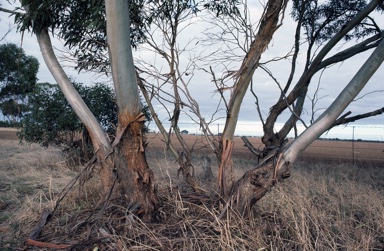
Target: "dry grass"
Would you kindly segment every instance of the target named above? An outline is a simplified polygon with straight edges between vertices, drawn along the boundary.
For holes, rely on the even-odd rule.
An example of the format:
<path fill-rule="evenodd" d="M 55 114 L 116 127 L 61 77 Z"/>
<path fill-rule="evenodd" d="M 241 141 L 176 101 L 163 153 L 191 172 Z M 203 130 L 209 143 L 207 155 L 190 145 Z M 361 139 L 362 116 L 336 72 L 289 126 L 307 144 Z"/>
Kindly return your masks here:
<path fill-rule="evenodd" d="M 220 208 L 216 207 L 217 203 L 209 198 L 202 198 L 203 203 L 196 203 L 196 198 L 177 176 L 177 165 L 168 155 L 152 149 L 148 154 L 149 163 L 156 173 L 159 193 L 162 202 L 160 223 L 144 224 L 126 209 L 113 202 L 105 209 L 105 214 L 99 216 L 96 211 L 92 215 L 85 209 L 97 202 L 97 178 L 91 180 L 81 195 L 75 188 L 65 199 L 42 233 L 41 240 L 53 243 L 72 244 L 85 239 L 89 240 L 82 246 L 74 246 L 74 250 L 84 250 L 84 245 L 92 248 L 96 246 L 103 250 L 350 250 L 384 250 L 384 167 L 381 163 L 355 165 L 335 163 L 331 161 L 313 162 L 307 160 L 298 162 L 290 179 L 279 185 L 257 204 L 251 216 L 247 218 L 240 217 L 232 211 L 219 221 Z M 58 192 L 64 187 L 75 174 L 73 167 L 67 167 L 59 151 L 51 148 L 46 149 L 33 145 L 18 145 L 16 141 L 0 141 L 0 250 L 12 250 L 23 245 L 22 243 L 36 224 L 44 208 L 52 209 Z M 244 170 L 252 167 L 255 163 L 241 159 L 234 159 L 239 177 Z M 216 187 L 210 184 L 205 184 L 206 191 L 214 195 Z M 199 176 L 199 157 L 194 160 L 196 168 L 196 175 Z M 213 160 L 212 167 L 218 166 Z"/>
<path fill-rule="evenodd" d="M 291 246 L 296 250 L 384 250 L 384 170 L 382 166 L 354 166 L 341 164 L 337 165 L 320 163 L 301 162 L 296 167 L 291 179 L 277 188 L 259 204 L 260 215 L 270 214 L 277 229 L 274 233 L 273 249 L 281 250 Z"/>
<path fill-rule="evenodd" d="M 37 145 L 19 145 L 17 140 L 1 140 L 0 143 L 0 241 L 0 247 L 15 246 L 20 243 L 20 238 L 33 228 L 43 208 L 52 208 L 54 205 L 54 197 L 71 178 L 75 173 L 66 166 L 59 150 L 51 148 L 42 148 Z"/>

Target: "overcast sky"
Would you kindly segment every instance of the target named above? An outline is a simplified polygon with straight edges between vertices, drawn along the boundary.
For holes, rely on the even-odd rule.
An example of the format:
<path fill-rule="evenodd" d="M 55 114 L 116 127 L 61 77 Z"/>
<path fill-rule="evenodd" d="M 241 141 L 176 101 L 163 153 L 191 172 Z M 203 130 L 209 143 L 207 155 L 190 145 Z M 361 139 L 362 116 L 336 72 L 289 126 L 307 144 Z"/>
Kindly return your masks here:
<path fill-rule="evenodd" d="M 324 72 L 320 81 L 320 73 L 314 77 L 308 95 L 312 96 L 319 80 L 322 86 L 319 94 L 321 98 L 315 108 L 324 108 L 334 100 L 342 89 L 349 81 L 353 75 L 369 56 L 372 51 L 368 51 L 340 64 L 335 65 Z M 14 43 L 22 46 L 27 55 L 31 55 L 39 59 L 40 65 L 38 76 L 39 82 L 55 82 L 44 63 L 35 37 L 25 33 L 22 41 L 21 34 L 17 33 L 13 25 L 13 17 L 9 19 L 9 14 L 0 12 L 0 39 L 9 27 L 13 29 L 1 43 Z M 375 91 L 382 91 L 368 95 L 364 98 L 352 103 L 347 109 L 354 115 L 378 109 L 384 106 L 383 96 L 384 92 L 384 66 L 382 65 L 359 96 L 359 97 Z M 220 96 L 214 92 L 215 88 L 209 75 L 199 72 L 198 76 L 194 76 L 190 85 L 191 94 L 198 102 L 203 115 L 209 118 L 216 107 Z M 287 54 L 293 46 L 295 24 L 288 14 L 291 10 L 287 9 L 284 24 L 276 33 L 271 44 L 260 60 L 264 62 L 273 58 Z M 262 112 L 265 119 L 271 106 L 275 103 L 280 92 L 276 84 L 262 70 L 257 70 L 254 76 L 254 87 L 262 105 Z M 255 100 L 249 91 L 243 101 L 239 120 L 240 124 L 259 123 L 260 121 L 255 109 Z M 282 85 L 286 82 L 289 74 L 291 61 L 287 60 L 272 63 L 267 66 Z M 80 82 L 87 84 L 102 81 L 109 81 L 105 78 L 97 78 L 92 74 L 83 73 L 78 75 L 76 71 L 70 68 L 65 68 L 67 74 Z M 189 40 L 198 37 L 203 27 L 196 21 L 196 25 L 191 25 L 182 34 L 185 40 L 180 40 L 180 47 Z M 384 126 L 384 116 L 380 115 L 357 122 L 350 125 L 365 125 Z M 154 56 L 144 50 L 135 51 L 135 56 L 143 58 L 150 62 L 154 62 Z M 298 68 L 295 80 L 297 80 L 304 64 L 305 51 L 299 55 Z M 259 5 L 250 5 L 252 18 L 256 21 L 260 11 Z M 304 118 L 308 124 L 311 113 L 310 102 L 307 101 Z M 347 48 L 349 44 L 341 43 L 332 54 L 336 53 L 341 49 Z M 377 17 L 377 22 L 384 25 L 384 16 Z M 54 47 L 62 48 L 60 41 L 54 40 Z M 384 137 L 384 127 L 378 133 L 382 132 L 380 137 Z M 9 8 L 8 3 L 3 3 L 3 8 Z M 250 129 L 260 131 L 261 127 Z M 157 65 L 162 60 L 156 58 Z M 159 105 L 158 109 L 159 113 L 161 109 Z M 185 122 L 189 122 L 185 116 Z M 316 115 L 320 115 L 319 111 Z"/>

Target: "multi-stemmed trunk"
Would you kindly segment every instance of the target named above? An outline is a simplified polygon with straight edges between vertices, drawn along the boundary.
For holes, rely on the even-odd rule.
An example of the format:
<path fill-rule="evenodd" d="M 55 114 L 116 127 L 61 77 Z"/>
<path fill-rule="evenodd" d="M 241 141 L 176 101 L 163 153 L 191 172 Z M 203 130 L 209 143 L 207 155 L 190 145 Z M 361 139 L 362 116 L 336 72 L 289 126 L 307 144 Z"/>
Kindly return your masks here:
<path fill-rule="evenodd" d="M 293 142 L 289 145 L 281 150 L 277 150 L 266 157 L 265 162 L 260 164 L 259 166 L 246 172 L 243 176 L 234 186 L 231 192 L 231 197 L 229 201 L 233 207 L 237 208 L 242 213 L 248 213 L 251 207 L 261 198 L 279 181 L 290 176 L 290 169 L 302 152 L 314 141 L 322 134 L 329 129 L 345 109 L 359 93 L 363 88 L 382 63 L 384 59 L 384 38 L 378 46 L 355 75 L 349 83 L 324 113 Z"/>
<path fill-rule="evenodd" d="M 136 213 L 144 219 L 149 221 L 155 219 L 158 202 L 153 182 L 153 174 L 148 166 L 145 155 L 145 147 L 142 130 L 144 114 L 142 114 L 130 42 L 129 17 L 129 7 L 127 1 L 119 1 L 109 0 L 105 2 L 106 8 L 108 42 L 110 58 L 118 108 L 118 122 L 115 140 L 111 143 L 103 129 L 74 88 L 58 61 L 53 51 L 47 28 L 35 32 L 44 59 L 49 69 L 75 112 L 85 126 L 89 133 L 97 159 L 97 163 L 100 167 L 99 171 L 101 183 L 102 195 L 100 202 L 105 202 L 109 199 L 116 199 L 125 204 L 126 208 L 135 205 Z"/>
<path fill-rule="evenodd" d="M 324 58 L 329 52 L 341 39 L 370 13 L 373 11 L 380 1 L 378 0 L 373 0 L 362 10 L 339 32 L 325 45 L 311 64 L 309 68 L 302 76 L 291 92 L 287 97 L 282 97 L 271 109 L 270 113 L 264 126 L 264 136 L 262 140 L 268 151 L 262 153 L 267 155 L 264 164 L 253 170 L 248 171 L 238 182 L 234 183 L 232 174 L 233 170 L 231 156 L 233 145 L 233 137 L 242 100 L 255 70 L 258 66 L 261 55 L 267 47 L 275 31 L 279 27 L 278 23 L 279 13 L 285 9 L 285 1 L 269 1 L 265 13 L 260 24 L 259 30 L 247 54 L 239 71 L 236 75 L 237 79 L 228 107 L 226 124 L 223 132 L 221 144 L 221 153 L 218 157 L 220 164 L 218 178 L 223 197 L 236 193 L 239 199 L 247 202 L 239 202 L 240 208 L 247 209 L 246 204 L 252 204 L 264 195 L 276 181 L 289 176 L 289 166 L 294 162 L 301 151 L 293 151 L 296 147 L 306 145 L 301 150 L 311 143 L 325 131 L 330 128 L 340 114 L 336 112 L 331 113 L 333 118 L 332 123 L 328 121 L 326 127 L 322 121 L 320 132 L 316 137 L 300 136 L 300 138 L 283 151 L 284 144 L 286 143 L 286 136 L 296 123 L 301 112 L 306 94 L 308 85 L 312 76 L 321 68 L 338 61 L 351 57 L 350 52 L 346 51 L 344 54 L 335 56 L 323 61 Z M 294 112 L 281 131 L 274 133 L 274 123 L 281 112 L 295 101 L 297 101 Z M 284 165 L 279 171 L 275 171 L 275 164 L 279 160 L 282 164 L 287 157 L 289 152 L 289 164 Z M 363 52 L 367 48 L 366 44 L 362 43 L 355 53 Z M 318 127 L 319 123 L 315 124 L 305 134 L 313 132 L 313 128 Z M 382 39 L 379 35 L 374 37 L 378 42 Z M 256 191 L 254 187 L 259 187 L 260 190 Z M 346 100 L 342 102 L 349 104 Z"/>

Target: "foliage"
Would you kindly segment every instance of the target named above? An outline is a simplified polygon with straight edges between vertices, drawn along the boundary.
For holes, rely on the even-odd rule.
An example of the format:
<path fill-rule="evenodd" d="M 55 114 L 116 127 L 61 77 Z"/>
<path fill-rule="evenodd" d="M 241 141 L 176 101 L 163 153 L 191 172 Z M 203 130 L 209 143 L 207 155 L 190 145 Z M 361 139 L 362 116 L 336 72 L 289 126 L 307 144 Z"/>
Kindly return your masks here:
<path fill-rule="evenodd" d="M 10 128 L 12 127 L 16 128 L 14 127 L 21 127 L 21 122 L 15 121 L 0 121 L 0 127 Z"/>
<path fill-rule="evenodd" d="M 109 59 L 107 55 L 106 27 L 105 12 L 105 5 L 103 0 L 81 1 L 66 0 L 62 1 L 50 0 L 38 1 L 23 0 L 23 6 L 28 8 L 30 15 L 25 15 L 21 13 L 15 15 L 15 21 L 18 26 L 18 30 L 22 31 L 26 30 L 35 32 L 43 29 L 47 29 L 51 31 L 58 30 L 57 35 L 65 41 L 65 45 L 74 50 L 74 55 L 77 59 L 77 70 L 92 70 L 97 69 L 102 72 L 109 73 Z M 130 2 L 129 8 L 131 20 L 130 31 L 131 37 L 131 44 L 135 47 L 143 41 L 144 22 L 142 18 L 141 11 L 144 0 L 134 0 Z"/>
<path fill-rule="evenodd" d="M 239 8 L 236 6 L 241 5 L 241 1 L 237 0 L 233 0 L 229 1 L 225 0 L 218 0 L 220 1 L 214 0 L 216 1 L 204 1 L 204 7 L 213 12 L 217 15 L 215 16 L 224 15 L 232 15 L 236 16 L 240 15 Z"/>
<path fill-rule="evenodd" d="M 302 25 L 305 30 L 308 37 L 319 43 L 325 42 L 333 37 L 338 32 L 366 6 L 368 1 L 364 0 L 341 1 L 335 0 L 324 1 L 312 0 L 295 0 L 293 3 L 292 17 L 297 21 L 299 20 L 301 15 L 303 15 Z M 380 33 L 381 30 L 372 17 L 368 17 L 358 25 L 349 33 L 345 37 L 346 41 L 356 38 L 363 38 L 370 35 Z M 380 11 L 379 7 L 376 11 Z"/>
<path fill-rule="evenodd" d="M 28 110 L 27 106 L 26 105 L 22 103 L 18 103 L 16 100 L 12 99 L 9 99 L 0 103 L 0 109 L 5 117 L 11 117 L 14 123 L 16 120 L 16 118 L 21 118 L 23 114 L 25 114 Z"/>
<path fill-rule="evenodd" d="M 33 93 L 28 98 L 28 102 L 30 113 L 25 116 L 23 120 L 23 127 L 19 137 L 24 141 L 38 143 L 44 146 L 53 145 L 63 145 L 70 146 L 75 140 L 79 133 L 83 133 L 85 129 L 81 122 L 73 111 L 63 94 L 57 85 L 52 85 L 47 83 L 43 83 L 37 85 Z M 117 108 L 114 99 L 114 93 L 107 85 L 100 84 L 90 87 L 74 82 L 74 86 L 77 90 L 85 102 L 107 132 L 113 134 L 117 120 Z"/>
<path fill-rule="evenodd" d="M 5 116 L 10 116 L 14 119 L 21 116 L 26 111 L 26 107 L 22 103 L 28 93 L 32 91 L 37 81 L 37 74 L 39 66 L 38 60 L 35 57 L 26 55 L 23 49 L 14 44 L 9 43 L 7 44 L 0 45 L 0 109 Z"/>
<path fill-rule="evenodd" d="M 22 4 L 29 9 L 29 15 L 25 15 L 21 13 L 15 14 L 15 21 L 18 26 L 18 30 L 22 31 L 26 30 L 35 32 L 44 29 L 50 30 L 53 35 L 53 30 L 57 30 L 57 35 L 65 41 L 65 45 L 73 51 L 73 55 L 77 61 L 76 69 L 88 71 L 96 70 L 108 74 L 110 65 L 107 49 L 106 25 L 104 0 L 81 1 L 67 0 L 60 1 L 52 0 L 37 1 L 27 0 L 23 0 Z M 207 9 L 213 12 L 217 15 L 229 15 L 233 14 L 237 15 L 239 11 L 237 7 L 240 3 L 238 0 L 224 1 L 212 1 L 202 0 L 198 1 L 182 0 L 164 0 L 160 1 L 146 0 L 130 0 L 129 10 L 131 22 L 130 26 L 131 44 L 135 48 L 146 41 L 146 35 L 150 31 L 151 23 L 156 19 L 160 19 L 175 14 L 171 12 L 176 8 L 191 11 L 196 14 L 202 9 Z"/>
<path fill-rule="evenodd" d="M 28 142 L 38 143 L 44 146 L 52 145 L 70 147 L 74 145 L 81 134 L 87 138 L 87 134 L 83 125 L 68 103 L 58 86 L 47 83 L 39 83 L 36 87 L 33 93 L 28 96 L 28 105 L 30 112 L 23 118 L 23 127 L 21 132 L 19 138 Z M 86 86 L 79 83 L 73 82 L 74 87 L 105 130 L 110 136 L 114 135 L 117 122 L 117 107 L 113 90 L 108 86 L 100 83 L 93 86 Z M 144 106 L 143 111 L 146 117 L 146 122 L 151 119 L 147 108 Z M 148 128 L 144 126 L 144 132 L 148 132 Z"/>

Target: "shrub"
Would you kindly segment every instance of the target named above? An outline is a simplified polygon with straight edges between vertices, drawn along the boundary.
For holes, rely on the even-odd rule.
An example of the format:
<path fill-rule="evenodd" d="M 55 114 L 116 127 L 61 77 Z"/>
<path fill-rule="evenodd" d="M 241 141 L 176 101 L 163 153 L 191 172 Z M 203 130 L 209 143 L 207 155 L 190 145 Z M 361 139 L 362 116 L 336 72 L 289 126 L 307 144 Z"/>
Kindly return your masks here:
<path fill-rule="evenodd" d="M 88 133 L 86 129 L 72 109 L 58 86 L 47 83 L 42 83 L 37 85 L 35 89 L 28 97 L 28 107 L 29 111 L 24 117 L 22 121 L 23 125 L 22 129 L 18 135 L 19 139 L 31 143 L 37 143 L 46 147 L 52 145 L 60 147 L 64 150 L 71 165 L 79 163 L 83 163 L 91 158 L 93 150 Z M 117 122 L 117 106 L 115 102 L 115 95 L 112 89 L 108 86 L 104 84 L 98 84 L 91 86 L 86 86 L 82 84 L 74 82 L 73 85 L 104 129 L 110 136 L 114 135 Z M 147 121 L 151 120 L 148 109 L 145 105 L 143 109 Z M 145 125 L 144 132 L 149 131 Z"/>

